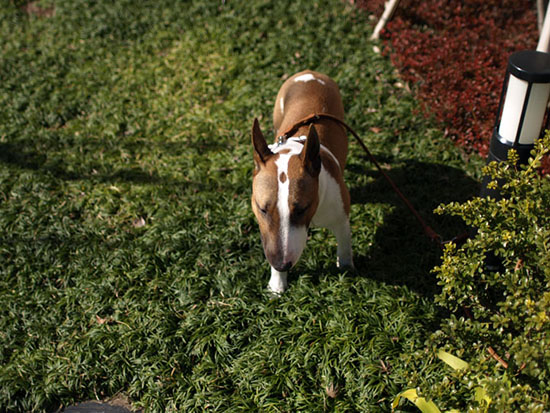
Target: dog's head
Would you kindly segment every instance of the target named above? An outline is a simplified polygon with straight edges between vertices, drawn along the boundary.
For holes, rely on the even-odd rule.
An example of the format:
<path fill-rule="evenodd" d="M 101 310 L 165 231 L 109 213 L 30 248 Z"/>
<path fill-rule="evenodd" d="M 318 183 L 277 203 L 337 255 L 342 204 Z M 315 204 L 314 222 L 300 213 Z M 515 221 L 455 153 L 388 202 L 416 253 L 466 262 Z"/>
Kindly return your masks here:
<path fill-rule="evenodd" d="M 258 121 L 255 119 L 252 131 L 252 142 L 254 150 L 254 161 L 255 165 L 252 196 L 252 208 L 258 221 L 265 254 L 271 266 L 279 271 L 287 271 L 296 264 L 302 253 L 307 239 L 307 231 L 318 206 L 318 179 L 321 169 L 320 144 L 315 128 L 311 126 L 304 144 L 294 141 L 289 141 L 282 145 L 269 147 L 260 129 Z"/>

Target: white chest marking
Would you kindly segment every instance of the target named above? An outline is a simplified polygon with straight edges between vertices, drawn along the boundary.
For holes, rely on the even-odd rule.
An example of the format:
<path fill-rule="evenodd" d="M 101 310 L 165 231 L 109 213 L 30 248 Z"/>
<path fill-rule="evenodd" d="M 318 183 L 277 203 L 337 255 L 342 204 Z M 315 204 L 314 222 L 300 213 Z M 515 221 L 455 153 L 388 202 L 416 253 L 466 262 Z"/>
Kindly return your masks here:
<path fill-rule="evenodd" d="M 314 75 L 309 73 L 306 73 L 295 78 L 294 81 L 295 82 L 306 82 L 310 81 L 315 80 L 324 85 L 325 85 L 325 82 L 322 80 L 314 77 Z"/>
<path fill-rule="evenodd" d="M 340 186 L 336 180 L 329 173 L 324 167 L 321 170 L 319 177 L 319 204 L 316 212 L 312 219 L 311 224 L 314 227 L 321 227 L 333 229 L 335 225 L 346 220 L 348 215 L 345 212 L 343 201 L 341 195 Z"/>

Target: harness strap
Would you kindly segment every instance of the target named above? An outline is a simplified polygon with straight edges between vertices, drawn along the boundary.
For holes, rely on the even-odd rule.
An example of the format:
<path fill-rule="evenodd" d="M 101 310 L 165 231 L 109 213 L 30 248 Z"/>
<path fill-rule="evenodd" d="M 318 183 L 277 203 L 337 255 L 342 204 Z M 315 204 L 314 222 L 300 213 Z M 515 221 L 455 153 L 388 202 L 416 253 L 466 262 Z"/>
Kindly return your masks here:
<path fill-rule="evenodd" d="M 318 113 L 312 114 L 300 120 L 278 137 L 279 140 L 286 140 L 296 132 L 299 128 L 323 119 L 332 120 L 340 125 L 353 135 L 356 140 L 366 153 L 368 158 L 375 166 L 409 210 L 415 217 L 422 227 L 425 234 L 428 238 L 443 248 L 446 243 L 461 241 L 468 237 L 468 233 L 461 234 L 448 241 L 443 241 L 442 237 L 426 222 L 386 172 L 382 168 L 376 159 L 369 150 L 357 133 L 345 122 L 341 119 L 333 115 L 326 113 Z"/>

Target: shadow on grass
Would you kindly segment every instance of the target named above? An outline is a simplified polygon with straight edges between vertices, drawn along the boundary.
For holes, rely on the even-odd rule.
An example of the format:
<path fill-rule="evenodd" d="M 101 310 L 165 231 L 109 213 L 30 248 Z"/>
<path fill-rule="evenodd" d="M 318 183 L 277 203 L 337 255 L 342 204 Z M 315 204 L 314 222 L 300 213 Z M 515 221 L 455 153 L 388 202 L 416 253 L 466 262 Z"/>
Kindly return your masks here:
<path fill-rule="evenodd" d="M 118 166 L 112 167 L 112 162 L 107 162 L 103 164 L 96 164 L 92 161 L 87 165 L 77 165 L 69 163 L 62 155 L 54 152 L 50 154 L 40 152 L 27 148 L 24 144 L 0 143 L 0 162 L 17 168 L 49 174 L 55 178 L 67 181 L 84 180 L 90 180 L 102 183 L 124 183 L 168 185 L 181 185 L 182 183 L 159 175 L 153 172 L 147 171 L 136 165 Z M 162 153 L 175 153 L 182 150 L 181 146 L 175 149 L 175 143 L 142 142 L 138 145 L 134 142 L 131 144 L 143 146 L 147 145 L 160 147 Z M 217 144 L 205 145 L 201 144 L 196 147 L 197 151 L 203 152 L 220 150 L 224 146 Z M 191 183 L 186 181 L 185 185 L 193 185 L 200 189 L 207 188 L 203 183 L 195 182 Z"/>
<path fill-rule="evenodd" d="M 373 244 L 369 250 L 354 249 L 354 260 L 359 273 L 390 285 L 403 285 L 427 297 L 432 297 L 439 292 L 435 275 L 430 271 L 441 262 L 442 251 L 439 246 L 425 235 L 421 226 L 413 215 L 378 171 L 372 171 L 370 163 L 365 158 L 364 167 L 350 164 L 347 168 L 354 174 L 366 174 L 376 179 L 372 184 L 361 186 L 350 185 L 350 191 L 353 204 L 385 203 L 395 206 L 391 214 L 384 218 L 384 223 L 377 229 Z M 466 175 L 464 171 L 444 165 L 407 160 L 403 166 L 388 170 L 388 174 L 424 219 L 444 240 L 448 240 L 468 230 L 462 220 L 456 217 L 435 215 L 433 211 L 437 206 L 451 202 L 462 202 L 477 195 L 479 190 L 479 183 Z M 393 164 L 392 159 L 378 159 L 381 164 Z"/>
<path fill-rule="evenodd" d="M 157 176 L 146 172 L 138 168 L 132 167 L 124 169 L 118 169 L 105 174 L 98 174 L 77 172 L 79 167 L 75 168 L 75 172 L 67 170 L 69 166 L 64 159 L 49 159 L 47 153 L 42 153 L 24 148 L 20 145 L 16 145 L 11 143 L 0 143 L 0 162 L 19 168 L 33 171 L 51 174 L 53 177 L 64 180 L 71 180 L 88 179 L 92 178 L 101 182 L 117 182 L 156 183 L 161 179 Z"/>
<path fill-rule="evenodd" d="M 75 171 L 69 171 L 69 165 L 64 160 L 60 159 L 51 160 L 46 154 L 19 148 L 15 145 L 3 142 L 0 146 L 0 162 L 23 169 L 44 173 L 48 173 L 52 176 L 58 179 L 69 181 L 85 179 L 91 179 L 101 182 L 126 182 L 144 184 L 160 183 L 161 178 L 155 174 L 151 174 L 139 168 L 133 167 L 121 168 L 105 173 L 97 173 L 93 171 L 88 172 L 78 171 L 82 166 L 75 168 Z"/>

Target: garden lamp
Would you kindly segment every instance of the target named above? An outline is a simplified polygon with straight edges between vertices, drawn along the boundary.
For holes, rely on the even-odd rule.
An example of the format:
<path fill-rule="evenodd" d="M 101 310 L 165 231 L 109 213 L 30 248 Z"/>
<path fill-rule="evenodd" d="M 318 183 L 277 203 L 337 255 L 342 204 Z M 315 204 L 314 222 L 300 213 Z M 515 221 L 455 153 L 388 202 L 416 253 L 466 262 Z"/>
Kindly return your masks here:
<path fill-rule="evenodd" d="M 513 148 L 518 152 L 520 164 L 526 164 L 535 141 L 541 134 L 548 125 L 547 111 L 550 94 L 550 53 L 528 50 L 514 53 L 509 57 L 507 69 L 492 137 L 487 162 L 495 161 L 500 162 L 508 159 L 508 151 Z M 487 187 L 490 178 L 486 177 L 482 185 L 481 196 L 492 196 L 498 198 L 498 192 Z"/>

